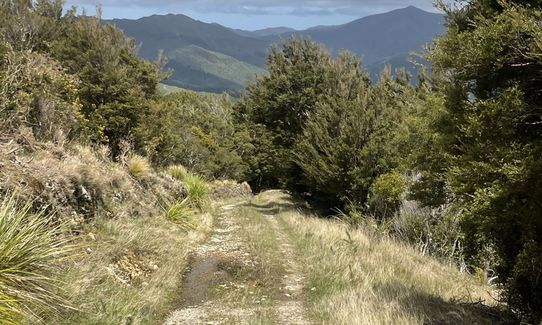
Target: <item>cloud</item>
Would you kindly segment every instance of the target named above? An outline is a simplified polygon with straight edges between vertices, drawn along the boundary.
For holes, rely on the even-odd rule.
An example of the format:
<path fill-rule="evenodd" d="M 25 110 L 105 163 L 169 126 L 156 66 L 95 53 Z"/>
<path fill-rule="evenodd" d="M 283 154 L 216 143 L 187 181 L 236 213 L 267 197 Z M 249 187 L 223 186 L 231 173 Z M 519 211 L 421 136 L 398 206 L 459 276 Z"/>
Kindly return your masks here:
<path fill-rule="evenodd" d="M 94 6 L 100 4 L 104 7 L 121 7 L 149 9 L 156 8 L 182 10 L 188 10 L 201 13 L 222 13 L 256 15 L 280 15 L 305 16 L 322 16 L 339 14 L 356 16 L 370 12 L 384 11 L 411 5 L 428 10 L 432 9 L 432 0 L 163 0 L 159 1 L 153 0 L 70 0 L 69 4 L 88 6 Z"/>

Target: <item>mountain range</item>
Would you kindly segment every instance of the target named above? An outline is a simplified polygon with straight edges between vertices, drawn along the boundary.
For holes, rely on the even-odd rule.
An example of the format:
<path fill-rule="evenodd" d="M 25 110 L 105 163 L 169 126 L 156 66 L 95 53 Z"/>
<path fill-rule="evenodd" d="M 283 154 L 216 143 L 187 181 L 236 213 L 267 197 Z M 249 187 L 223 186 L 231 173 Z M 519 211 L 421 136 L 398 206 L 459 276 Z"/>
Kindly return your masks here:
<path fill-rule="evenodd" d="M 427 12 L 411 6 L 382 14 L 368 16 L 343 25 L 331 26 L 318 26 L 300 31 L 285 27 L 268 28 L 256 31 L 249 31 L 233 29 L 214 23 L 205 23 L 180 14 L 156 15 L 142 18 L 137 20 L 117 19 L 106 21 L 120 28 L 140 45 L 140 56 L 147 59 L 155 59 L 161 49 L 168 60 L 167 67 L 173 70 L 173 74 L 165 83 L 169 85 L 201 91 L 212 92 L 238 92 L 245 87 L 248 81 L 265 72 L 265 63 L 269 46 L 293 35 L 307 37 L 323 44 L 334 54 L 343 49 L 348 50 L 362 57 L 365 68 L 376 78 L 385 65 L 389 64 L 393 69 L 403 67 L 415 74 L 418 68 L 410 59 L 410 52 L 423 52 L 424 45 L 445 32 L 443 15 Z"/>

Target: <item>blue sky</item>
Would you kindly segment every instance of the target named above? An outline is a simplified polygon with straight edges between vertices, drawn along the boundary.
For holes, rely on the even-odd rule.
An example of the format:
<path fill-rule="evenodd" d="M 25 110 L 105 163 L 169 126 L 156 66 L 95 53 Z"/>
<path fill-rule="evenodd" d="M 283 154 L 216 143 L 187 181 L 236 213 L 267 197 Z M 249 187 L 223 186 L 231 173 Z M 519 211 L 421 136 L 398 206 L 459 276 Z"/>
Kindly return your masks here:
<path fill-rule="evenodd" d="M 429 11 L 436 11 L 431 0 L 160 0 L 67 0 L 65 5 L 70 6 L 74 5 L 80 8 L 85 8 L 89 14 L 94 14 L 96 5 L 102 5 L 103 18 L 107 19 L 116 18 L 129 18 L 133 19 L 156 14 L 181 13 L 202 21 L 219 23 L 229 27 L 253 30 L 269 27 L 284 26 L 300 29 L 318 25 L 332 25 L 345 23 L 372 14 L 381 13 L 411 5 Z"/>

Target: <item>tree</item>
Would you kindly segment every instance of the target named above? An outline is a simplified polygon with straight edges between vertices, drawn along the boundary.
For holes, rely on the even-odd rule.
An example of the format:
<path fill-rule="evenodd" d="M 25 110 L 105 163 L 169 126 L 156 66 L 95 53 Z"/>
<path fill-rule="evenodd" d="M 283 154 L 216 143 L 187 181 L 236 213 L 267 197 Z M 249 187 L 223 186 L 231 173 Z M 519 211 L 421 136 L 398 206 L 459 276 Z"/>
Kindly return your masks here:
<path fill-rule="evenodd" d="M 238 133 L 233 123 L 232 104 L 231 99 L 226 95 L 204 95 L 189 91 L 179 91 L 157 99 L 145 114 L 145 119 L 154 123 L 142 125 L 135 130 L 136 138 L 144 141 L 139 145 L 157 166 L 166 166 L 180 164 L 199 174 L 212 178 L 242 180 L 246 170 L 246 165 L 240 158 L 244 142 L 242 134 Z"/>
<path fill-rule="evenodd" d="M 276 47 L 271 48 L 267 63 L 269 73 L 248 86 L 247 91 L 236 106 L 235 111 L 239 120 L 252 134 L 253 150 L 245 152 L 246 160 L 251 162 L 253 174 L 250 179 L 255 188 L 279 186 L 291 188 L 296 187 L 295 177 L 298 173 L 290 152 L 297 138 L 301 134 L 306 121 L 313 111 L 319 98 L 328 95 L 330 87 L 329 70 L 332 63 L 330 55 L 318 44 L 308 40 L 293 38 L 282 44 L 280 49 Z"/>
<path fill-rule="evenodd" d="M 440 135 L 440 149 L 443 153 L 444 167 L 442 171 L 449 194 L 455 204 L 462 207 L 463 228 L 467 236 L 471 257 L 481 245 L 492 245 L 498 254 L 497 270 L 500 280 L 506 287 L 510 305 L 530 315 L 535 322 L 542 320 L 542 255 L 539 248 L 542 244 L 542 136 L 542 77 L 542 31 L 540 24 L 542 13 L 540 1 L 504 1 L 476 0 L 459 9 L 447 9 L 449 32 L 437 42 L 430 56 L 445 96 L 444 111 L 435 129 Z"/>
<path fill-rule="evenodd" d="M 361 152 L 367 143 L 372 130 L 372 126 L 370 121 L 373 107 L 370 103 L 370 82 L 366 73 L 361 70 L 361 64 L 359 60 L 349 53 L 342 53 L 339 58 L 330 65 L 330 69 L 326 73 L 334 82 L 333 86 L 328 89 L 326 95 L 319 98 L 312 113 L 308 117 L 303 133 L 293 148 L 294 161 L 300 167 L 303 176 L 301 180 L 314 201 L 329 207 L 336 207 L 352 199 L 363 203 L 367 195 L 368 186 L 364 182 L 361 170 L 365 164 L 362 160 Z"/>
<path fill-rule="evenodd" d="M 160 63 L 155 64 L 138 58 L 134 41 L 126 38 L 122 31 L 109 24 L 102 24 L 98 18 L 81 16 L 76 18 L 67 16 L 63 21 L 61 34 L 51 45 L 51 54 L 66 67 L 69 72 L 77 76 L 81 81 L 79 89 L 79 96 L 83 106 L 82 110 L 89 122 L 90 131 L 89 135 L 92 141 L 108 143 L 112 149 L 113 156 L 119 152 L 119 143 L 123 140 L 129 139 L 136 143 L 142 142 L 134 138 L 134 130 L 144 122 L 145 112 L 149 110 L 153 99 L 157 98 L 157 84 L 165 76 L 160 71 Z"/>

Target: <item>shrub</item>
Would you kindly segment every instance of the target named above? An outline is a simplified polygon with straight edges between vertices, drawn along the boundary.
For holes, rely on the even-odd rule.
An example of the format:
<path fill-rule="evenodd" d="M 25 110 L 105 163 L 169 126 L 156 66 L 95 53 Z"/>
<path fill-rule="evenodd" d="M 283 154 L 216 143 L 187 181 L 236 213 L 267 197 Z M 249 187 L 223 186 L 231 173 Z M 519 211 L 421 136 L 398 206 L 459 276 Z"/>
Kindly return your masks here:
<path fill-rule="evenodd" d="M 189 173 L 187 169 L 182 165 L 172 165 L 167 168 L 167 173 L 176 179 L 180 181 L 185 181 L 188 177 Z"/>
<path fill-rule="evenodd" d="M 69 244 L 69 240 L 60 235 L 60 226 L 52 226 L 53 222 L 52 215 L 42 212 L 35 214 L 30 212 L 31 205 L 27 204 L 21 207 L 17 205 L 13 196 L 7 196 L 0 204 L 0 324 L 18 324 L 26 320 L 34 319 L 42 312 L 55 310 L 66 304 L 57 294 L 58 289 L 57 284 L 53 277 L 55 263 L 73 253 L 74 246 Z"/>
<path fill-rule="evenodd" d="M 458 262 L 462 262 L 463 258 L 463 254 L 462 245 L 463 237 L 460 226 L 459 216 L 449 209 L 433 209 L 425 207 L 420 207 L 418 203 L 414 201 L 404 201 L 400 206 L 399 210 L 391 220 L 391 229 L 393 236 L 416 246 L 420 251 L 422 255 L 432 255 L 452 259 Z"/>
<path fill-rule="evenodd" d="M 192 206 L 189 196 L 183 200 L 175 203 L 170 207 L 167 213 L 167 219 L 177 224 L 182 228 L 186 230 L 195 229 L 196 225 L 191 217 L 196 211 Z"/>
<path fill-rule="evenodd" d="M 374 210 L 377 216 L 386 217 L 393 215 L 399 208 L 406 189 L 406 182 L 404 177 L 400 174 L 396 172 L 391 172 L 382 175 L 376 179 L 371 187 L 369 203 Z"/>
<path fill-rule="evenodd" d="M 204 207 L 206 202 L 209 191 L 209 187 L 205 181 L 201 176 L 189 173 L 185 181 L 188 189 L 188 197 L 192 203 L 200 209 Z"/>
<path fill-rule="evenodd" d="M 429 147 L 427 151 L 442 151 L 443 166 L 436 170 L 429 168 L 425 170 L 426 176 L 444 181 L 450 202 L 461 211 L 462 226 L 467 242 L 466 252 L 469 260 L 478 260 L 479 246 L 490 245 L 494 247 L 497 259 L 496 274 L 510 296 L 510 307 L 531 315 L 537 325 L 542 319 L 542 305 L 540 293 L 540 277 L 530 272 L 540 266 L 540 250 L 532 248 L 542 246 L 542 148 L 540 97 L 542 61 L 540 18 L 542 14 L 541 1 L 498 1 L 472 0 L 466 6 L 446 8 L 448 30 L 445 36 L 438 39 L 429 56 L 439 88 L 445 99 L 439 119 L 432 126 L 437 132 L 439 149 Z"/>
<path fill-rule="evenodd" d="M 138 179 L 142 179 L 148 177 L 150 174 L 152 169 L 149 162 L 147 158 L 137 155 L 132 155 L 127 161 L 126 163 L 129 173 L 133 176 Z"/>
<path fill-rule="evenodd" d="M 509 303 L 513 306 L 523 306 L 523 311 L 536 323 L 542 321 L 542 248 L 536 242 L 532 241 L 527 243 L 522 251 L 518 256 L 511 278 L 507 284 L 507 294 Z"/>
<path fill-rule="evenodd" d="M 245 143 L 246 129 L 237 125 L 233 120 L 232 102 L 228 96 L 204 95 L 189 91 L 180 91 L 163 97 L 157 98 L 146 113 L 145 119 L 154 123 L 140 125 L 135 133 L 134 139 L 143 139 L 143 150 L 155 166 L 168 166 L 176 164 L 180 164 L 192 171 L 209 178 L 245 180 L 246 163 L 238 154 L 246 150 Z"/>

